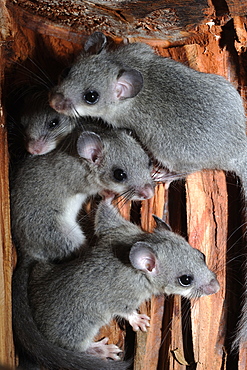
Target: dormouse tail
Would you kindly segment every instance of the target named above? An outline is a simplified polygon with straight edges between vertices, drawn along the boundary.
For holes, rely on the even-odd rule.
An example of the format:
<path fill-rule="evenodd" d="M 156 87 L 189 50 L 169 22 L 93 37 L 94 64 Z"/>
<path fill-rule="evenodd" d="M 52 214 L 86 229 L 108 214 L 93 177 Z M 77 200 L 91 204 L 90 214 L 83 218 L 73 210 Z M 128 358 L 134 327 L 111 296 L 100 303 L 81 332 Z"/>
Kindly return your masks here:
<path fill-rule="evenodd" d="M 129 363 L 124 361 L 102 360 L 94 356 L 88 355 L 85 353 L 76 352 L 59 347 L 48 341 L 46 339 L 38 329 L 32 315 L 31 309 L 28 302 L 28 282 L 30 273 L 36 262 L 25 261 L 18 265 L 14 273 L 13 280 L 13 328 L 15 344 L 20 356 L 26 362 L 30 362 L 30 365 L 25 365 L 25 370 L 35 369 L 35 365 L 42 366 L 49 370 L 57 370 L 61 369 L 68 370 L 94 370 L 96 369 L 107 370 L 129 369 Z"/>
<path fill-rule="evenodd" d="M 241 343 L 247 342 L 247 147 L 245 151 L 241 152 L 234 162 L 232 169 L 241 181 L 241 189 L 244 207 L 243 208 L 243 222 L 245 226 L 244 232 L 244 236 L 245 250 L 246 250 L 243 263 L 244 279 L 244 284 L 243 288 L 242 301 L 241 313 L 234 338 L 232 344 L 232 349 L 234 352 Z"/>

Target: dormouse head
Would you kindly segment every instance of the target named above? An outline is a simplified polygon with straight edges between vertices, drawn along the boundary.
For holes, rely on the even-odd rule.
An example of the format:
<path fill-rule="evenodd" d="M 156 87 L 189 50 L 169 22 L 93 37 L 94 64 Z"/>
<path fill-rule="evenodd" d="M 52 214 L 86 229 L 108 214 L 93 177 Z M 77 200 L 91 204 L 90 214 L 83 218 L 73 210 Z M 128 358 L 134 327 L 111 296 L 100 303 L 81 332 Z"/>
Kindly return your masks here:
<path fill-rule="evenodd" d="M 107 50 L 105 47 L 106 40 L 104 35 L 99 33 L 94 33 L 88 40 L 84 47 L 84 51 L 72 67 L 67 72 L 67 74 L 57 87 L 52 90 L 50 96 L 50 104 L 52 108 L 61 113 L 71 116 L 86 116 L 103 117 L 109 113 L 115 106 L 127 100 L 135 97 L 142 90 L 143 84 L 143 77 L 141 72 L 115 59 L 114 54 Z M 90 54 L 93 50 L 93 55 Z"/>
<path fill-rule="evenodd" d="M 156 294 L 164 293 L 168 295 L 173 294 L 178 294 L 184 297 L 190 298 L 194 298 L 215 293 L 219 290 L 219 284 L 214 273 L 206 265 L 204 255 L 198 250 L 193 248 L 180 236 L 167 229 L 167 225 L 161 226 L 160 220 L 158 227 L 153 234 L 149 234 L 145 240 L 134 243 L 130 251 L 129 259 L 133 267 L 144 274 L 153 288 L 153 293 Z"/>
<path fill-rule="evenodd" d="M 110 130 L 103 134 L 99 134 L 94 132 L 86 131 L 82 132 L 77 142 L 77 149 L 79 156 L 87 161 L 91 169 L 91 173 L 95 173 L 94 181 L 98 182 L 103 190 L 109 190 L 117 194 L 121 194 L 128 199 L 137 200 L 147 199 L 152 197 L 154 193 L 154 183 L 151 176 L 152 168 L 152 164 L 149 158 L 138 142 L 124 130 Z"/>
<path fill-rule="evenodd" d="M 24 138 L 26 150 L 33 155 L 40 155 L 45 154 L 55 149 L 60 141 L 71 132 L 76 125 L 75 119 L 69 117 L 59 113 L 54 110 L 47 104 L 46 105 L 42 105 L 38 108 L 29 112 L 21 117 L 21 125 L 23 129 L 24 133 Z"/>
<path fill-rule="evenodd" d="M 171 228 L 161 219 L 156 216 L 154 217 L 157 225 L 153 233 L 146 233 L 137 226 L 123 218 L 117 209 L 112 205 L 110 197 L 100 202 L 96 213 L 95 222 L 95 228 L 98 236 L 102 238 L 104 244 L 117 244 L 114 254 L 119 255 L 120 259 L 126 259 L 123 255 L 128 254 L 129 263 L 139 276 L 136 280 L 145 279 L 144 285 L 149 290 L 150 296 L 153 294 L 177 294 L 189 298 L 194 298 L 215 293 L 219 290 L 219 285 L 215 275 L 206 265 L 204 255 L 198 250 L 191 247 L 183 237 L 171 231 Z"/>

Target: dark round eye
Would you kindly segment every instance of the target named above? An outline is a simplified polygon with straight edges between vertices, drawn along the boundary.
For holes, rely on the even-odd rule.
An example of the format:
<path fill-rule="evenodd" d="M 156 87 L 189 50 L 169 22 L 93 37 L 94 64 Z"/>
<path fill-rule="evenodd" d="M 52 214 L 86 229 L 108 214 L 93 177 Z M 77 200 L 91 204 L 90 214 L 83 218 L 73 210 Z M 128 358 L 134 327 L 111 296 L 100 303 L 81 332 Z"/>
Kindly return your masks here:
<path fill-rule="evenodd" d="M 60 120 L 57 118 L 51 120 L 47 123 L 47 127 L 52 130 L 53 129 L 54 129 L 60 124 Z"/>
<path fill-rule="evenodd" d="M 150 168 L 153 164 L 153 163 L 152 159 L 149 159 L 149 164 L 148 164 Z"/>
<path fill-rule="evenodd" d="M 129 129 L 125 129 L 126 134 L 132 137 L 134 137 L 134 133 L 133 130 Z"/>
<path fill-rule="evenodd" d="M 125 180 L 126 178 L 127 180 L 127 174 L 121 169 L 116 169 L 113 171 L 113 175 L 116 180 L 120 182 Z"/>
<path fill-rule="evenodd" d="M 99 95 L 97 91 L 93 90 L 88 90 L 90 91 L 86 91 L 84 95 L 84 99 L 86 102 L 87 103 L 92 105 L 98 102 L 99 98 Z"/>
<path fill-rule="evenodd" d="M 180 285 L 185 286 L 190 286 L 193 280 L 193 277 L 189 275 L 183 275 L 179 277 L 178 280 L 180 284 Z"/>

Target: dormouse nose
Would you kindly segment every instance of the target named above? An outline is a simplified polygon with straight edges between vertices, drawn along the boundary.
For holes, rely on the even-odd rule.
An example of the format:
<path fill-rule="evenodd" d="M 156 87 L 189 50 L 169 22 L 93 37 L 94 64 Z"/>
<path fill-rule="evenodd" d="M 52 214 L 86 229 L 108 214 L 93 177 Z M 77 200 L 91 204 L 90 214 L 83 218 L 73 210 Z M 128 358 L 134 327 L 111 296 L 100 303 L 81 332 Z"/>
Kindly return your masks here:
<path fill-rule="evenodd" d="M 154 186 L 150 184 L 146 184 L 145 186 L 139 189 L 138 190 L 138 195 L 144 199 L 151 199 L 149 198 L 153 197 L 154 193 Z"/>
<path fill-rule="evenodd" d="M 203 286 L 203 290 L 204 294 L 208 295 L 213 294 L 218 292 L 220 288 L 220 286 L 216 278 L 213 278 L 207 285 Z"/>

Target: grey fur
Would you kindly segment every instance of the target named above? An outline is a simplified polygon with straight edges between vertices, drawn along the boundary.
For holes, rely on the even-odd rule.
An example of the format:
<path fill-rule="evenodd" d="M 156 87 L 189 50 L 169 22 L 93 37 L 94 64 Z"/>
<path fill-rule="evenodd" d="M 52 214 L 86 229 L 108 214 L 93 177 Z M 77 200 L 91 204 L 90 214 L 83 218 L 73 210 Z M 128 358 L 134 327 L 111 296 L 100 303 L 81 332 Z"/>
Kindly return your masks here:
<path fill-rule="evenodd" d="M 51 93 L 50 105 L 59 112 L 72 116 L 76 113 L 81 116 L 88 115 L 96 117 L 100 117 L 115 127 L 126 127 L 134 130 L 142 143 L 159 163 L 173 174 L 168 180 L 182 176 L 205 169 L 216 169 L 235 172 L 242 182 L 245 197 L 247 201 L 247 154 L 246 121 L 242 100 L 236 89 L 223 77 L 211 74 L 201 73 L 173 60 L 156 55 L 148 45 L 137 43 L 123 46 L 116 50 L 112 51 L 104 49 L 97 55 L 89 55 L 83 52 L 72 68 L 67 78 L 58 85 Z M 246 278 L 244 300 L 241 319 L 236 335 L 235 346 L 241 341 L 247 341 L 247 276 Z M 83 97 L 88 90 L 98 91 L 99 99 L 95 104 L 87 104 Z M 123 76 L 134 70 L 139 72 L 144 80 L 141 87 L 141 77 L 129 78 Z M 92 46 L 94 40 L 96 46 L 100 38 L 98 32 L 89 37 L 88 45 Z M 162 181 L 167 179 L 166 171 L 161 169 L 156 178 Z M 139 93 L 133 88 L 139 85 Z M 101 33 L 101 38 L 106 38 Z"/>
<path fill-rule="evenodd" d="M 172 172 L 185 175 L 198 170 L 207 169 L 221 169 L 229 171 L 237 171 L 237 175 L 242 175 L 242 169 L 238 164 L 242 153 L 246 153 L 247 143 L 245 131 L 245 117 L 242 100 L 239 94 L 233 86 L 221 76 L 199 72 L 173 60 L 157 56 L 149 46 L 141 43 L 135 43 L 120 47 L 112 52 L 104 50 L 99 54 L 87 56 L 82 54 L 72 68 L 68 76 L 51 93 L 50 103 L 53 108 L 69 116 L 75 115 L 100 117 L 113 126 L 128 128 L 134 130 L 142 143 L 161 164 Z M 96 90 L 99 94 L 99 101 L 94 104 L 87 104 L 82 97 L 87 90 Z M 133 77 L 133 70 L 142 74 L 144 86 L 140 86 L 140 79 Z M 139 93 L 135 92 L 133 97 L 128 96 L 137 83 L 139 87 Z M 125 87 L 121 93 L 121 86 Z"/>
<path fill-rule="evenodd" d="M 58 148 L 44 156 L 29 157 L 24 160 L 22 164 L 18 163 L 18 167 L 11 177 L 11 210 L 12 232 L 15 244 L 22 254 L 27 254 L 37 260 L 53 260 L 63 258 L 78 250 L 84 242 L 85 237 L 77 221 L 77 215 L 82 205 L 89 197 L 107 189 L 119 194 L 123 193 L 127 198 L 136 199 L 144 199 L 153 196 L 154 185 L 151 176 L 151 165 L 148 156 L 137 142 L 125 130 L 105 129 L 91 125 L 86 125 L 88 132 L 82 132 L 77 140 L 79 134 L 75 131 L 73 136 L 69 136 L 67 141 L 63 143 L 62 149 Z M 114 172 L 118 168 L 123 170 L 128 177 L 122 181 L 117 181 L 114 177 Z"/>
<path fill-rule="evenodd" d="M 62 114 L 58 114 L 58 113 L 48 106 L 44 108 L 43 107 L 38 110 L 33 114 L 23 115 L 21 118 L 21 124 L 24 129 L 25 135 L 25 144 L 26 150 L 30 153 L 34 155 L 42 155 L 54 150 L 64 137 L 73 131 L 76 126 L 76 120 Z"/>
<path fill-rule="evenodd" d="M 120 363 L 107 362 L 87 354 L 68 350 L 60 347 L 47 340 L 38 329 L 36 323 L 34 322 L 27 294 L 27 285 L 30 273 L 36 262 L 25 257 L 22 261 L 18 260 L 18 265 L 13 277 L 13 329 L 16 348 L 18 352 L 20 364 L 17 369 L 34 370 L 46 369 L 49 370 L 58 370 L 62 369 L 67 370 L 93 370 L 97 369 L 108 370 L 123 370 L 128 368 L 128 363 L 118 362 Z"/>
<path fill-rule="evenodd" d="M 88 248 L 83 256 L 70 262 L 57 265 L 40 262 L 34 266 L 30 277 L 29 290 L 29 297 L 35 321 L 41 333 L 53 344 L 75 353 L 88 351 L 98 330 L 116 316 L 131 320 L 131 314 L 137 317 L 137 326 L 144 329 L 148 326 L 146 318 L 135 313 L 142 302 L 149 299 L 154 294 L 179 294 L 189 298 L 218 292 L 219 286 L 215 274 L 207 268 L 202 253 L 192 247 L 180 236 L 159 225 L 153 233 L 146 233 L 137 226 L 122 218 L 114 207 L 107 200 L 101 202 L 97 211 L 95 225 L 98 241 L 94 246 Z M 193 280 L 190 286 L 184 287 L 179 282 L 179 277 L 185 275 L 191 276 Z M 116 370 L 119 363 L 115 362 Z"/>
<path fill-rule="evenodd" d="M 78 125 L 76 120 L 65 115 L 60 114 L 50 107 L 48 103 L 48 96 L 43 96 L 43 94 L 37 99 L 30 99 L 26 101 L 25 108 L 21 114 L 20 119 L 20 124 L 24 137 L 24 142 L 26 150 L 33 155 L 43 155 L 55 149 L 60 142 L 69 134 L 73 131 L 74 128 Z"/>

